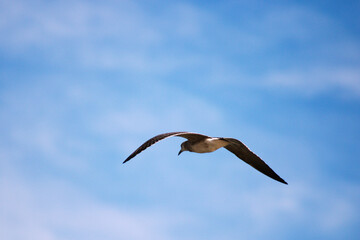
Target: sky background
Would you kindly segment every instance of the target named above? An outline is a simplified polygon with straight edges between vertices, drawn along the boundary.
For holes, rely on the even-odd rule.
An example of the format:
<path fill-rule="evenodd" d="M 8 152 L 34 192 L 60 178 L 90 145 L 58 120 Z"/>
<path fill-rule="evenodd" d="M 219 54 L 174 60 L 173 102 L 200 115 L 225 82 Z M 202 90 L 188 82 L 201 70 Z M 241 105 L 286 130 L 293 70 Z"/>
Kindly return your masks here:
<path fill-rule="evenodd" d="M 263 239 L 360 239 L 360 2 L 355 1 L 82 1 L 0 0 L 0 238 L 4 240 L 73 240 L 124 239 L 128 240 Z M 267 162 L 289 185 L 279 183 L 261 174 L 224 149 L 208 154 L 184 153 L 177 157 L 182 138 L 170 138 L 148 149 L 123 166 L 122 161 L 149 137 L 169 131 L 191 131 L 213 136 L 233 137 L 242 141 Z"/>

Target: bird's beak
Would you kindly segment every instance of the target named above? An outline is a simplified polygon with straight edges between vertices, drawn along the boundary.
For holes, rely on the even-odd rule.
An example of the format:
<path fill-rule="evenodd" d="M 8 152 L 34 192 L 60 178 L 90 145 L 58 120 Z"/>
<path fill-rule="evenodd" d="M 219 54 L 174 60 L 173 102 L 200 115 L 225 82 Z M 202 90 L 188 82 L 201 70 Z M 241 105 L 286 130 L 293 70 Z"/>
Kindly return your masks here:
<path fill-rule="evenodd" d="M 178 154 L 179 155 L 184 151 L 181 149 Z"/>

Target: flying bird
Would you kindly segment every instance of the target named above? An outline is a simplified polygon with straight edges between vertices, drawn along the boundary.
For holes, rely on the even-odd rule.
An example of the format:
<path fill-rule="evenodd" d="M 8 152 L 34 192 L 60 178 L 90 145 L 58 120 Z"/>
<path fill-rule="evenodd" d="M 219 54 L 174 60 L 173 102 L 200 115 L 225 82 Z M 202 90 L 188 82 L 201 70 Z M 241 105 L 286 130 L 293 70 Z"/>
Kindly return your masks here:
<path fill-rule="evenodd" d="M 205 153 L 212 152 L 222 147 L 226 148 L 226 149 L 234 154 L 238 157 L 262 173 L 273 179 L 282 183 L 286 184 L 288 183 L 278 175 L 259 157 L 254 153 L 240 141 L 234 138 L 212 137 L 196 133 L 188 132 L 172 132 L 168 133 L 160 134 L 148 140 L 132 153 L 123 163 L 125 163 L 147 148 L 159 141 L 169 137 L 175 136 L 180 137 L 186 138 L 188 140 L 181 144 L 181 148 L 178 155 L 185 151 L 200 153 Z"/>

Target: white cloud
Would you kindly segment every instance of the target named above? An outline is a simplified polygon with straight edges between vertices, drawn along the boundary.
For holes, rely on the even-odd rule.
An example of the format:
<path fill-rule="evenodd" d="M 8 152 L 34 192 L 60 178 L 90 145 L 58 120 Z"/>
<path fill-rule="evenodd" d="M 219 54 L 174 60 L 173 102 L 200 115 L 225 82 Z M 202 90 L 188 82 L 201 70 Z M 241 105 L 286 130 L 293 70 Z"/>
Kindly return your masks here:
<path fill-rule="evenodd" d="M 251 239 L 256 236 L 259 239 L 266 239 L 270 235 L 278 235 L 290 231 L 297 231 L 312 232 L 317 236 L 330 237 L 334 235 L 338 236 L 342 236 L 344 228 L 360 220 L 358 215 L 359 207 L 357 203 L 360 198 L 359 185 L 351 185 L 344 183 L 333 185 L 332 189 L 327 188 L 314 182 L 303 181 L 301 182 L 292 182 L 287 186 L 275 184 L 264 184 L 253 187 L 247 187 L 243 184 L 239 186 L 239 183 L 228 186 L 217 186 L 210 182 L 204 190 L 203 195 L 208 199 L 204 204 L 210 211 L 214 212 L 220 216 L 238 216 L 233 220 L 238 225 L 243 227 L 241 233 L 245 239 Z"/>
<path fill-rule="evenodd" d="M 315 229 L 319 229 L 322 234 L 329 235 L 339 232 L 346 226 L 357 218 L 355 213 L 359 210 L 356 203 L 359 193 L 358 191 L 352 192 L 350 188 L 346 185 L 336 186 L 336 189 L 342 189 L 341 193 L 333 191 L 329 189 L 322 189 L 322 187 L 316 184 L 312 186 L 307 182 L 302 183 L 292 183 L 288 188 L 276 189 L 256 189 L 257 193 L 247 194 L 247 200 L 245 204 L 249 206 L 250 216 L 254 217 L 254 222 L 269 228 L 273 227 L 271 223 L 276 223 L 276 219 L 280 215 L 285 215 L 289 217 L 290 222 L 301 222 L 301 224 Z M 270 190 L 273 194 L 267 194 Z M 263 195 L 267 195 L 265 200 Z"/>
<path fill-rule="evenodd" d="M 288 70 L 271 73 L 266 77 L 265 83 L 270 86 L 280 88 L 288 89 L 301 94 L 312 95 L 326 92 L 349 93 L 356 96 L 360 96 L 360 71 L 356 68 L 328 67 L 324 68 L 318 67 L 320 68 L 315 68 L 299 70 Z"/>
<path fill-rule="evenodd" d="M 226 16 L 209 8 L 205 10 L 197 7 L 193 4 L 164 4 L 163 8 L 156 10 L 136 2 L 122 1 L 112 5 L 102 2 L 97 3 L 84 1 L 46 2 L 39 1 L 37 5 L 24 1 L 3 1 L 0 14 L 4 20 L 0 25 L 0 32 L 3 37 L 0 42 L 5 51 L 25 53 L 35 48 L 44 49 L 47 61 L 54 61 L 58 64 L 64 63 L 91 69 L 115 71 L 152 78 L 171 74 L 191 68 L 199 82 L 214 82 L 218 84 L 230 83 L 259 87 L 270 86 L 294 90 L 301 94 L 317 94 L 339 88 L 346 93 L 358 96 L 360 91 L 359 74 L 356 63 L 359 59 L 359 47 L 356 40 L 332 18 L 308 7 L 291 5 L 279 7 L 271 6 L 259 10 L 262 14 L 258 15 L 244 14 L 244 21 L 228 22 Z M 280 47 L 289 40 L 297 43 L 296 49 L 306 53 L 308 59 L 296 64 L 296 68 L 288 66 L 287 59 L 282 60 L 280 71 L 270 70 L 260 65 L 258 75 L 247 73 L 247 64 L 243 65 L 232 61 L 227 57 L 234 55 L 246 62 L 249 54 L 262 58 L 261 52 L 276 49 L 280 52 L 285 51 Z M 296 61 L 289 59 L 292 66 Z M 328 59 L 336 59 L 335 63 Z M 263 64 L 262 60 L 256 64 Z"/>
<path fill-rule="evenodd" d="M 45 182 L 27 181 L 14 175 L 14 172 L 10 174 L 2 171 L 2 176 L 0 184 L 0 190 L 2 197 L 0 203 L 1 212 L 0 219 L 0 235 L 8 239 L 37 239 L 41 240 L 52 239 L 130 239 L 134 240 L 139 239 L 170 239 L 173 227 L 192 220 L 180 213 L 171 213 L 159 210 L 157 211 L 142 209 L 132 210 L 123 206 L 110 204 L 95 200 L 93 196 L 84 194 L 80 190 L 70 186 L 69 183 L 53 179 L 49 179 Z"/>
<path fill-rule="evenodd" d="M 266 11 L 265 14 L 254 20 L 254 22 L 250 25 L 255 28 L 257 33 L 261 35 L 261 38 L 265 41 L 281 44 L 285 40 L 291 39 L 297 41 L 316 40 L 323 34 L 327 34 L 331 27 L 335 27 L 333 21 L 325 15 L 320 12 L 314 10 L 300 5 L 295 6 L 291 6 L 273 7 Z"/>
<path fill-rule="evenodd" d="M 1 32 L 7 36 L 1 41 L 10 44 L 29 46 L 49 45 L 56 45 L 66 40 L 72 41 L 79 45 L 106 38 L 111 36 L 121 42 L 128 41 L 139 43 L 146 43 L 158 39 L 157 35 L 152 29 L 151 25 L 147 24 L 146 20 L 142 18 L 144 14 L 136 4 L 129 1 L 125 1 L 117 2 L 116 8 L 106 4 L 83 1 L 74 1 L 50 2 L 38 1 L 38 5 L 25 1 L 3 1 L 2 17 L 7 20 L 0 28 Z"/>

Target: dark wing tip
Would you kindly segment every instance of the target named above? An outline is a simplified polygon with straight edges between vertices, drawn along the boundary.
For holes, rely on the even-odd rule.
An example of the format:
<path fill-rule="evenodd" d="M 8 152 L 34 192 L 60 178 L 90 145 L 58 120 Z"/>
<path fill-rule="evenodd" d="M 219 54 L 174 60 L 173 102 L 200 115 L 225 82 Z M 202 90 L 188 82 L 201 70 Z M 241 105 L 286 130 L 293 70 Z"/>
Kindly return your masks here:
<path fill-rule="evenodd" d="M 288 185 L 288 183 L 283 179 L 279 177 L 279 179 L 274 179 L 284 184 Z"/>

